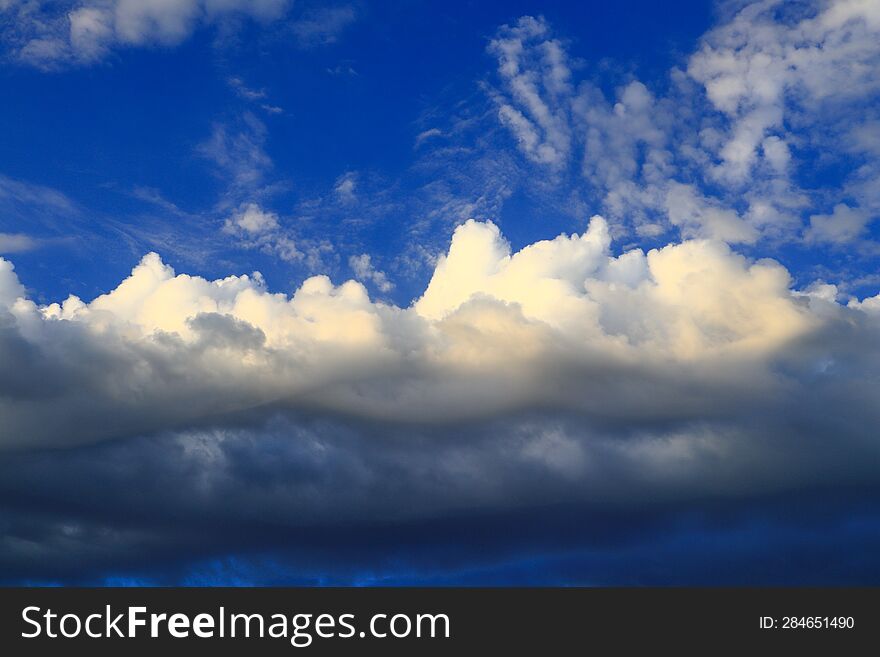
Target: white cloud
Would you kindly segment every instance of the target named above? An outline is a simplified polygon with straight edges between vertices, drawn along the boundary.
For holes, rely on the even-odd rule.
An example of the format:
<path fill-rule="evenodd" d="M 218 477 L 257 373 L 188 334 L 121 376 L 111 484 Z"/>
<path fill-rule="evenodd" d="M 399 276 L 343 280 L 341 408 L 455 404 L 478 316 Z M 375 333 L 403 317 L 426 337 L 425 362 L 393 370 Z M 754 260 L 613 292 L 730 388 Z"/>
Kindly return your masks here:
<path fill-rule="evenodd" d="M 200 3 L 192 0 L 117 0 L 113 9 L 113 19 L 117 38 L 124 44 L 141 45 L 148 43 L 157 43 L 165 45 L 174 45 L 181 42 L 193 31 L 201 10 Z"/>
<path fill-rule="evenodd" d="M 250 87 L 240 78 L 234 76 L 227 79 L 227 83 L 239 97 L 249 102 L 257 104 L 261 109 L 270 114 L 280 114 L 285 111 L 282 107 L 270 104 L 267 100 L 269 96 L 265 89 L 255 89 Z"/>
<path fill-rule="evenodd" d="M 375 268 L 372 263 L 372 258 L 368 253 L 349 257 L 349 265 L 359 280 L 372 282 L 380 291 L 385 293 L 389 292 L 394 288 L 394 284 L 390 281 L 385 273 Z"/>
<path fill-rule="evenodd" d="M 352 205 L 357 201 L 357 197 L 356 193 L 358 181 L 357 173 L 353 172 L 347 172 L 336 180 L 334 187 L 334 192 L 338 200 L 344 205 Z"/>
<path fill-rule="evenodd" d="M 4 253 L 8 254 L 22 252 L 32 250 L 38 246 L 38 241 L 28 235 L 20 233 L 6 233 L 0 232 L 0 253 Z"/>
<path fill-rule="evenodd" d="M 224 223 L 222 232 L 236 238 L 241 248 L 254 249 L 288 262 L 300 262 L 313 257 L 312 265 L 317 265 L 320 261 L 319 254 L 314 253 L 315 246 L 311 247 L 311 255 L 303 251 L 301 246 L 288 230 L 280 225 L 277 213 L 263 209 L 256 202 L 243 203 Z"/>
<path fill-rule="evenodd" d="M 666 194 L 665 204 L 670 222 L 680 228 L 684 237 L 707 237 L 733 243 L 753 243 L 757 240 L 758 234 L 754 227 L 742 219 L 735 211 L 704 197 L 692 186 L 679 183 L 671 183 Z"/>
<path fill-rule="evenodd" d="M 265 89 L 253 89 L 247 86 L 244 81 L 237 77 L 230 77 L 227 81 L 230 87 L 242 98 L 252 101 L 265 99 L 267 96 Z"/>
<path fill-rule="evenodd" d="M 223 123 L 218 123 L 213 126 L 210 138 L 198 146 L 197 152 L 214 163 L 231 181 L 233 194 L 245 191 L 252 191 L 261 184 L 267 171 L 271 169 L 273 164 L 264 147 L 267 135 L 266 125 L 250 111 L 243 113 L 237 124 L 230 125 Z"/>
<path fill-rule="evenodd" d="M 771 131 L 784 131 L 786 119 L 816 120 L 821 104 L 837 105 L 870 97 L 880 89 L 880 14 L 873 0 L 838 0 L 830 2 L 808 2 L 799 6 L 809 14 L 792 9 L 787 15 L 785 3 L 775 0 L 761 0 L 747 5 L 730 20 L 705 36 L 700 49 L 689 61 L 688 73 L 705 86 L 709 101 L 732 121 L 729 133 L 718 153 L 722 161 L 716 170 L 718 178 L 737 183 L 748 179 L 760 156 L 759 147 Z M 772 161 L 779 151 L 764 149 L 764 156 Z"/>
<path fill-rule="evenodd" d="M 256 203 L 247 203 L 225 221 L 223 231 L 234 235 L 241 232 L 249 236 L 256 236 L 274 231 L 279 227 L 277 213 L 263 211 Z"/>
<path fill-rule="evenodd" d="M 659 103 L 645 85 L 636 80 L 617 90 L 617 101 L 610 105 L 598 90 L 584 87 L 574 104 L 575 114 L 582 123 L 585 136 L 584 174 L 595 183 L 611 189 L 644 173 L 651 177 L 650 168 L 664 170 L 665 161 L 670 157 L 666 151 L 667 134 L 669 109 L 665 103 Z M 639 152 L 643 148 L 646 152 L 644 163 L 640 163 Z"/>
<path fill-rule="evenodd" d="M 549 27 L 544 20 L 527 17 L 520 18 L 515 25 L 502 27 L 496 38 L 490 42 L 489 52 L 497 57 L 499 74 L 504 82 L 509 98 L 497 98 L 499 119 L 510 128 L 524 153 L 535 162 L 561 168 L 566 163 L 571 149 L 571 141 L 569 121 L 564 108 L 550 101 L 570 93 L 568 68 L 564 51 L 558 41 L 549 38 Z"/>
<path fill-rule="evenodd" d="M 334 67 L 325 69 L 327 73 L 333 76 L 357 76 L 358 74 L 351 64 L 342 62 Z"/>
<path fill-rule="evenodd" d="M 773 382 L 767 362 L 825 322 L 790 292 L 788 272 L 773 262 L 750 263 L 718 242 L 692 241 L 645 253 L 635 249 L 613 258 L 606 223 L 595 217 L 586 233 L 535 243 L 513 254 L 494 225 L 470 222 L 458 228 L 425 293 L 408 309 L 372 302 L 362 284 L 352 281 L 336 286 L 325 276 L 310 277 L 292 296 L 267 292 L 260 276 L 235 276 L 215 281 L 175 273 L 154 254 L 148 255 L 116 289 L 86 304 L 75 297 L 43 308 L 25 299 L 9 264 L 4 261 L 3 304 L 15 319 L 16 331 L 41 354 L 46 367 L 58 367 L 59 381 L 85 380 L 45 399 L 26 404 L 0 401 L 6 422 L 0 432 L 0 444 L 60 444 L 179 427 L 271 403 L 274 408 L 307 409 L 391 421 L 432 422 L 500 413 L 546 404 L 575 413 L 659 412 L 660 397 L 651 401 L 620 392 L 628 386 L 663 386 L 662 403 L 683 404 L 676 391 L 700 381 L 705 393 L 718 387 L 745 392 Z M 350 264 L 377 285 L 385 280 L 363 256 Z M 566 365 L 565 385 L 552 374 L 554 363 Z M 600 371 L 609 388 L 597 393 L 592 378 Z M 74 348 L 79 357 L 64 360 L 65 350 Z M 87 364 L 97 358 L 104 364 L 99 372 Z M 109 423 L 103 414 L 112 409 L 115 420 Z"/>
<path fill-rule="evenodd" d="M 292 23 L 292 31 L 299 46 L 305 48 L 330 44 L 337 41 L 341 33 L 351 25 L 357 19 L 357 14 L 353 6 L 347 5 L 317 8 L 306 13 Z"/>
<path fill-rule="evenodd" d="M 85 0 L 70 11 L 63 4 L 37 1 L 7 5 L 4 9 L 13 13 L 1 24 L 8 44 L 23 61 L 42 67 L 51 67 L 70 63 L 87 64 L 100 60 L 115 48 L 138 46 L 176 45 L 188 38 L 200 26 L 216 23 L 238 15 L 265 23 L 283 18 L 292 3 L 288 0 Z"/>
<path fill-rule="evenodd" d="M 789 147 L 783 140 L 776 136 L 770 136 L 765 139 L 762 144 L 762 149 L 763 157 L 777 173 L 784 174 L 787 170 L 791 159 L 791 155 Z"/>
<path fill-rule="evenodd" d="M 16 300 L 25 296 L 25 290 L 15 274 L 13 264 L 7 260 L 0 258 L 0 308 L 7 309 L 13 305 Z"/>
<path fill-rule="evenodd" d="M 32 184 L 6 177 L 0 174 L 0 202 L 7 203 L 38 210 L 42 214 L 75 214 L 76 206 L 72 200 L 57 190 L 45 186 Z"/>
<path fill-rule="evenodd" d="M 534 166 L 526 178 L 530 191 L 542 184 L 547 199 L 567 196 L 587 207 L 601 208 L 616 233 L 655 238 L 675 227 L 683 237 L 711 237 L 734 243 L 775 242 L 803 238 L 818 242 L 821 229 L 804 228 L 820 207 L 842 202 L 874 217 L 880 210 L 878 150 L 873 147 L 880 80 L 880 25 L 873 3 L 856 0 L 787 2 L 764 1 L 724 4 L 721 23 L 701 39 L 698 49 L 688 60 L 687 72 L 672 68 L 662 95 L 636 79 L 623 83 L 610 96 L 592 79 L 602 74 L 598 69 L 578 82 L 566 47 L 543 18 L 524 17 L 499 29 L 488 50 L 498 61 L 498 85 L 488 93 L 498 110 L 498 120 L 516 139 L 520 151 Z M 799 174 L 834 164 L 838 170 L 824 187 L 799 188 Z M 572 164 L 578 165 L 583 178 L 577 181 L 568 175 Z M 855 217 L 838 225 L 853 225 Z"/>
<path fill-rule="evenodd" d="M 691 240 L 646 252 L 635 249 L 612 255 L 608 224 L 596 216 L 585 232 L 537 242 L 514 252 L 493 223 L 468 222 L 457 229 L 424 294 L 407 308 L 378 302 L 355 280 L 335 285 L 326 275 L 309 278 L 290 294 L 270 291 L 259 274 L 210 280 L 175 272 L 155 254 L 148 254 L 115 289 L 88 302 L 71 296 L 61 304 L 39 305 L 30 300 L 8 261 L 0 259 L 0 446 L 6 453 L 1 477 L 9 490 L 39 490 L 47 510 L 40 518 L 56 513 L 68 534 L 50 521 L 10 524 L 10 533 L 68 555 L 82 572 L 82 554 L 119 555 L 189 542 L 190 519 L 202 537 L 210 526 L 222 527 L 200 549 L 228 551 L 230 527 L 280 543 L 303 528 L 357 526 L 357 531 L 411 521 L 423 523 L 464 513 L 480 517 L 562 504 L 596 510 L 661 509 L 836 486 L 877 485 L 878 445 L 873 432 L 880 418 L 873 389 L 880 363 L 875 346 L 880 330 L 880 300 L 839 304 L 833 285 L 792 292 L 790 275 L 776 262 L 748 260 L 719 241 Z M 118 519 L 133 514 L 158 530 L 141 535 L 120 528 Z M 363 273 L 377 271 L 363 255 L 351 264 Z M 274 535 L 266 525 L 266 505 L 273 508 Z M 68 537 L 76 517 L 76 540 Z M 9 541 L 0 552 L 9 561 Z"/>
<path fill-rule="evenodd" d="M 852 242 L 858 239 L 865 233 L 870 215 L 859 208 L 852 208 L 843 203 L 835 205 L 832 214 L 818 214 L 810 216 L 810 225 L 805 235 L 808 242 L 824 242 L 834 244 L 839 244 Z"/>
<path fill-rule="evenodd" d="M 419 133 L 416 137 L 414 144 L 414 148 L 417 149 L 423 144 L 427 141 L 435 137 L 439 137 L 443 135 L 442 129 L 434 128 L 430 128 Z"/>
<path fill-rule="evenodd" d="M 93 7 L 83 7 L 69 13 L 70 29 L 70 46 L 80 59 L 90 61 L 99 59 L 105 55 L 113 38 L 113 27 L 108 13 Z"/>
<path fill-rule="evenodd" d="M 94 224 L 85 225 L 80 207 L 66 195 L 52 188 L 6 177 L 0 174 L 0 254 L 18 253 L 35 249 L 50 244 L 70 243 L 76 238 L 72 236 L 83 231 L 93 236 Z M 22 231 L 26 226 L 27 232 Z"/>

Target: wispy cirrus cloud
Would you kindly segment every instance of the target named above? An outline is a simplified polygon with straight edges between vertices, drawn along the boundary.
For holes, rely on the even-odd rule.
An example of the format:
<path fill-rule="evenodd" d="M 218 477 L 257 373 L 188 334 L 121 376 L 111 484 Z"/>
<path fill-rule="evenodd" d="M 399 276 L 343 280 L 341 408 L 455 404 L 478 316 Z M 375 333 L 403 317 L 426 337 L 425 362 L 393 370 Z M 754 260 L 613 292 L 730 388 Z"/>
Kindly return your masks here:
<path fill-rule="evenodd" d="M 268 92 L 264 89 L 255 89 L 248 86 L 241 78 L 232 76 L 226 80 L 229 85 L 238 96 L 246 101 L 258 105 L 261 109 L 269 114 L 282 114 L 285 110 L 281 107 L 270 103 Z"/>
<path fill-rule="evenodd" d="M 290 26 L 291 31 L 298 45 L 303 48 L 310 48 L 335 43 L 343 32 L 357 19 L 358 15 L 354 5 L 338 5 L 336 6 L 312 6 L 305 10 Z"/>
<path fill-rule="evenodd" d="M 232 192 L 238 192 L 245 190 L 258 189 L 264 182 L 266 175 L 274 164 L 264 148 L 267 136 L 267 126 L 253 112 L 245 111 L 234 123 L 216 122 L 212 128 L 210 137 L 197 147 L 197 152 L 217 166 L 218 170 L 230 181 Z"/>
<path fill-rule="evenodd" d="M 39 246 L 39 241 L 24 233 L 4 233 L 0 232 L 0 253 L 11 254 L 32 250 Z"/>

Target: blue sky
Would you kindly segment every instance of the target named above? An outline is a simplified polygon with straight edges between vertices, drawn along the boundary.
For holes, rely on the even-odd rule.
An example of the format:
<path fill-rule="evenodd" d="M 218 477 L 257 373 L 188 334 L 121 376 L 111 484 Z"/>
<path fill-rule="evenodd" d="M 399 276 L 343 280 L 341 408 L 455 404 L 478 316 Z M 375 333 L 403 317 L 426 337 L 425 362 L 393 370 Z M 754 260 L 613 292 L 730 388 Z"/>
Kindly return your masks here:
<path fill-rule="evenodd" d="M 159 245 L 142 235 L 147 224 L 159 224 L 154 233 L 173 232 L 174 252 L 162 253 L 171 262 L 211 277 L 258 268 L 277 286 L 286 286 L 312 272 L 235 250 L 235 241 L 214 239 L 207 257 L 204 232 L 214 238 L 228 205 L 260 198 L 296 230 L 316 239 L 329 233 L 343 265 L 331 260 L 324 269 L 338 277 L 351 275 L 344 261 L 365 251 L 390 262 L 407 247 L 393 236 L 403 227 L 443 207 L 423 191 L 426 184 L 444 182 L 418 170 L 433 150 L 449 145 L 429 136 L 416 147 L 419 133 L 447 129 L 458 119 L 480 120 L 490 109 L 483 86 L 492 83 L 493 60 L 485 48 L 498 26 L 530 13 L 528 5 L 395 3 L 389 4 L 291 7 L 293 25 L 337 11 L 346 18 L 327 27 L 333 33 L 299 44 L 289 25 L 241 25 L 227 42 L 218 43 L 220 27 L 205 26 L 177 46 L 120 47 L 88 66 L 64 61 L 43 63 L 50 71 L 7 63 L 2 72 L 7 93 L 2 110 L 4 123 L 18 128 L 3 132 L 4 175 L 20 183 L 50 187 L 67 198 L 82 226 L 70 233 L 21 207 L 2 229 L 57 240 L 108 239 L 109 262 L 94 263 L 93 255 L 66 244 L 53 249 L 52 271 L 43 270 L 44 248 L 17 257 L 17 269 L 47 302 L 75 291 L 89 297 L 109 289 L 130 270 L 133 260 Z M 578 25 L 577 33 L 561 35 L 572 41 L 575 56 L 594 63 L 585 74 L 612 89 L 621 81 L 644 73 L 664 85 L 667 69 L 704 29 L 712 10 L 706 3 L 688 3 L 674 16 L 647 3 L 616 3 L 612 6 L 542 7 L 549 23 Z M 508 220 L 515 237 L 523 243 L 584 227 L 584 214 L 534 206 L 541 201 L 515 197 L 509 204 L 498 203 L 496 221 Z M 263 159 L 259 179 L 245 189 L 234 189 L 234 175 L 198 153 L 216 129 L 251 140 Z M 337 181 L 349 174 L 358 184 L 359 205 L 339 211 L 323 208 L 301 227 L 300 207 L 332 197 Z M 459 216 L 430 231 L 431 246 L 438 252 Z M 501 134 L 482 156 L 512 150 L 510 136 Z M 410 296 L 423 288 L 430 269 L 414 273 Z M 335 234 L 339 222 L 350 222 L 344 235 Z M 462 189 L 465 202 L 481 192 Z M 60 267 L 69 273 L 66 283 L 58 281 Z M 533 221 L 531 212 L 554 215 Z M 253 135 L 247 117 L 260 127 Z"/>
<path fill-rule="evenodd" d="M 2 498 L 0 580 L 33 582 L 471 584 L 877 583 L 878 563 L 876 404 L 880 295 L 876 217 L 880 216 L 880 11 L 868 0 L 724 2 L 361 2 L 201 0 L 0 0 L 0 385 Z"/>

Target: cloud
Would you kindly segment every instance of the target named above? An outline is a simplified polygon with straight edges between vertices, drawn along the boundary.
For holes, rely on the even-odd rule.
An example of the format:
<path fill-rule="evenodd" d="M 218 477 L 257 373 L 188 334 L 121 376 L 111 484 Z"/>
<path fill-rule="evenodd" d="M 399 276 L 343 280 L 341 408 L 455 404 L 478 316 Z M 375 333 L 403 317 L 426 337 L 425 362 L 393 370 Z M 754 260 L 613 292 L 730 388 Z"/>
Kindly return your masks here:
<path fill-rule="evenodd" d="M 841 244 L 855 241 L 865 233 L 870 216 L 864 211 L 858 208 L 852 208 L 842 203 L 836 205 L 831 214 L 817 214 L 810 217 L 810 225 L 806 233 L 806 240 L 812 242 L 825 242 L 835 244 Z"/>
<path fill-rule="evenodd" d="M 570 93 L 569 84 L 570 74 L 560 42 L 549 38 L 549 27 L 542 18 L 522 17 L 515 25 L 501 27 L 497 37 L 490 42 L 489 51 L 498 58 L 498 71 L 511 97 L 509 101 L 499 98 L 498 117 L 510 129 L 524 153 L 535 162 L 556 167 L 562 166 L 567 160 L 571 147 L 568 119 L 564 113 L 546 101 L 542 94 L 546 93 L 552 99 Z"/>
<path fill-rule="evenodd" d="M 80 59 L 87 61 L 91 61 L 99 59 L 105 55 L 113 38 L 114 29 L 109 15 L 102 10 L 91 7 L 84 7 L 71 12 L 68 16 L 70 23 L 70 46 Z"/>
<path fill-rule="evenodd" d="M 358 76 L 357 72 L 349 62 L 342 62 L 334 67 L 325 69 L 327 73 L 333 76 Z"/>
<path fill-rule="evenodd" d="M 88 0 L 71 9 L 68 3 L 53 3 L 37 0 L 32 2 L 10 3 L 1 8 L 7 14 L 0 17 L 0 26 L 14 55 L 22 61 L 43 68 L 74 64 L 87 65 L 103 59 L 115 49 L 129 47 L 174 46 L 185 40 L 201 26 L 221 22 L 236 16 L 245 16 L 262 23 L 278 20 L 286 14 L 292 2 L 284 0 Z"/>
<path fill-rule="evenodd" d="M 647 84 L 639 80 L 613 80 L 598 67 L 577 79 L 587 64 L 577 63 L 545 18 L 527 16 L 500 28 L 487 49 L 498 62 L 497 83 L 488 86 L 488 96 L 497 109 L 497 122 L 508 131 L 533 171 L 525 179 L 531 189 L 542 182 L 546 197 L 565 197 L 603 211 L 618 232 L 654 239 L 676 228 L 682 237 L 707 236 L 735 243 L 779 243 L 818 235 L 808 224 L 831 204 L 855 205 L 873 217 L 880 211 L 878 152 L 871 147 L 880 88 L 880 25 L 872 3 L 855 0 L 788 2 L 725 3 L 719 24 L 703 36 L 684 69 L 672 67 L 667 79 Z M 820 189 L 800 182 L 818 175 L 823 182 Z"/>
<path fill-rule="evenodd" d="M 298 45 L 303 48 L 308 48 L 331 44 L 337 41 L 341 33 L 351 25 L 357 18 L 357 13 L 352 5 L 341 5 L 333 7 L 322 7 L 309 10 L 295 20 L 291 25 L 292 31 Z"/>
<path fill-rule="evenodd" d="M 777 0 L 766 0 L 747 5 L 727 22 L 704 37 L 700 48 L 688 63 L 688 73 L 703 84 L 710 102 L 731 120 L 729 132 L 718 153 L 722 159 L 715 172 L 719 178 L 735 181 L 747 180 L 760 157 L 759 146 L 770 131 L 784 131 L 784 123 L 793 119 L 812 121 L 820 119 L 822 105 L 839 106 L 841 102 L 853 103 L 873 97 L 880 88 L 880 77 L 877 72 L 880 61 L 880 16 L 874 3 L 862 0 L 840 0 L 828 3 L 807 2 L 788 7 Z"/>
<path fill-rule="evenodd" d="M 356 193 L 358 181 L 358 175 L 354 172 L 347 172 L 336 180 L 334 187 L 334 192 L 338 201 L 344 205 L 352 205 L 357 201 L 357 197 Z"/>
<path fill-rule="evenodd" d="M 574 102 L 575 113 L 582 125 L 585 135 L 583 170 L 585 176 L 609 190 L 635 178 L 643 172 L 646 177 L 661 176 L 667 172 L 670 155 L 667 149 L 671 124 L 670 109 L 666 103 L 657 99 L 642 82 L 633 81 L 617 90 L 617 100 L 609 104 L 599 90 L 584 86 L 581 94 Z M 645 158 L 640 163 L 640 155 Z"/>
<path fill-rule="evenodd" d="M 251 112 L 247 110 L 235 124 L 215 123 L 210 138 L 198 146 L 197 152 L 214 163 L 223 174 L 231 180 L 231 194 L 239 194 L 243 191 L 255 190 L 261 184 L 265 175 L 274 165 L 265 150 L 267 131 L 266 125 Z"/>
<path fill-rule="evenodd" d="M 39 242 L 26 234 L 18 233 L 4 233 L 0 232 L 0 253 L 4 253 L 8 254 L 28 251 L 38 247 Z"/>
<path fill-rule="evenodd" d="M 670 223 L 680 227 L 682 234 L 688 237 L 708 237 L 732 243 L 753 243 L 758 239 L 758 234 L 754 227 L 739 216 L 737 212 L 711 199 L 704 198 L 693 186 L 672 182 L 666 194 L 665 204 Z"/>
<path fill-rule="evenodd" d="M 244 206 L 224 223 L 224 232 L 235 234 L 242 232 L 249 236 L 255 236 L 275 231 L 278 227 L 278 217 L 275 213 L 263 211 L 256 203 L 249 203 Z"/>
<path fill-rule="evenodd" d="M 263 209 L 256 203 L 251 202 L 243 204 L 229 217 L 224 222 L 222 232 L 237 239 L 240 247 L 248 249 L 256 249 L 268 255 L 275 256 L 286 262 L 301 262 L 307 257 L 300 248 L 296 239 L 280 225 L 278 214 Z"/>
<path fill-rule="evenodd" d="M 870 431 L 879 419 L 870 387 L 880 365 L 875 355 L 880 329 L 876 298 L 842 305 L 823 289 L 793 290 L 787 270 L 770 260 L 749 261 L 718 240 L 689 240 L 646 252 L 635 249 L 613 256 L 608 224 L 596 216 L 585 232 L 537 242 L 514 252 L 493 223 L 467 222 L 458 228 L 424 292 L 407 308 L 374 301 L 361 283 L 314 276 L 289 295 L 270 291 L 259 274 L 213 280 L 177 273 L 155 254 L 147 255 L 115 289 L 87 302 L 74 297 L 43 307 L 29 300 L 9 261 L 0 259 L 0 466 L 6 499 L 23 500 L 38 480 L 43 507 L 34 517 L 17 501 L 3 512 L 10 539 L 0 543 L 0 571 L 44 573 L 74 559 L 80 574 L 109 563 L 129 569 L 165 554 L 195 556 L 290 544 L 290 536 L 310 533 L 338 545 L 339 532 L 356 531 L 361 547 L 390 526 L 526 514 L 529 509 L 572 505 L 594 514 L 664 513 L 693 504 L 752 499 L 821 487 L 876 486 L 878 447 Z M 238 231 L 261 234 L 275 230 L 264 209 L 244 206 L 231 222 Z M 351 261 L 358 275 L 376 276 L 372 261 L 362 256 Z M 40 546 L 38 553 L 16 549 L 22 539 Z"/>
<path fill-rule="evenodd" d="M 84 226 L 82 210 L 71 198 L 52 188 L 6 177 L 0 174 L 0 253 L 12 254 L 31 250 L 45 245 L 67 241 L 79 230 L 87 230 L 94 226 Z"/>
<path fill-rule="evenodd" d="M 367 282 L 372 282 L 381 292 L 385 293 L 389 292 L 394 288 L 394 284 L 390 281 L 385 273 L 377 269 L 373 266 L 371 257 L 368 253 L 349 257 L 349 265 L 359 280 Z"/>
<path fill-rule="evenodd" d="M 247 86 L 241 78 L 235 77 L 231 77 L 226 80 L 229 85 L 239 97 L 249 102 L 258 104 L 260 108 L 270 114 L 280 114 L 284 112 L 284 108 L 267 103 L 268 95 L 265 89 L 253 89 Z"/>
<path fill-rule="evenodd" d="M 44 399 L 4 404 L 5 425 L 0 444 L 14 446 L 86 442 L 203 423 L 265 405 L 394 422 L 443 422 L 549 407 L 595 419 L 636 415 L 688 418 L 693 408 L 705 406 L 710 415 L 738 395 L 749 398 L 763 386 L 778 391 L 770 362 L 838 316 L 842 319 L 857 311 L 822 302 L 814 312 L 805 297 L 790 293 L 788 272 L 770 260 L 750 263 L 718 242 L 690 241 L 646 253 L 636 250 L 612 257 L 606 222 L 596 217 L 586 233 L 539 242 L 513 254 L 494 225 L 469 222 L 459 228 L 423 295 L 409 309 L 373 302 L 362 285 L 351 280 L 336 287 L 325 275 L 308 279 L 291 297 L 266 291 L 260 275 L 231 277 L 216 281 L 176 274 L 154 254 L 147 256 L 115 290 L 86 303 L 74 297 L 42 308 L 23 298 L 11 267 L 5 270 L 6 305 L 17 338 L 29 342 L 48 367 L 57 362 L 59 391 Z M 254 208 L 246 207 L 258 235 L 272 222 Z M 688 402 L 676 395 L 697 384 L 703 391 Z M 237 342 L 247 324 L 260 339 Z M 107 380 L 85 363 L 102 362 Z M 361 258 L 353 263 L 365 272 L 373 265 Z M 113 423 L 99 414 L 115 407 Z M 82 394 L 93 398 L 86 408 L 79 403 Z M 75 356 L 59 357 L 76 343 Z M 657 385 L 664 391 L 644 398 Z"/>
<path fill-rule="evenodd" d="M 234 239 L 239 248 L 255 250 L 288 263 L 304 263 L 310 271 L 324 266 L 326 253 L 332 249 L 326 240 L 303 237 L 291 223 L 281 222 L 278 213 L 262 208 L 285 183 L 267 180 L 275 164 L 265 150 L 268 133 L 265 123 L 250 111 L 245 111 L 236 121 L 214 124 L 210 138 L 197 146 L 196 152 L 214 164 L 219 177 L 227 183 L 227 188 L 215 209 L 223 216 L 221 233 Z"/>
<path fill-rule="evenodd" d="M 265 89 L 260 89 L 258 90 L 249 88 L 240 78 L 235 77 L 231 77 L 226 81 L 232 89 L 242 98 L 252 101 L 265 99 L 267 96 Z"/>
<path fill-rule="evenodd" d="M 24 289 L 14 272 L 14 268 L 11 262 L 4 259 L 0 259 L 0 301 L 5 309 L 9 307 L 18 299 L 24 297 L 25 293 Z"/>
<path fill-rule="evenodd" d="M 617 88 L 611 100 L 599 86 L 589 81 L 576 81 L 566 43 L 555 36 L 545 19 L 526 16 L 513 25 L 502 27 L 488 51 L 497 58 L 501 87 L 489 93 L 497 108 L 500 122 L 515 137 L 520 151 L 539 168 L 525 179 L 532 182 L 535 176 L 544 176 L 548 189 L 546 195 L 560 196 L 560 187 L 578 204 L 588 206 L 600 205 L 610 220 L 618 224 L 625 222 L 639 235 L 661 235 L 672 225 L 682 225 L 665 217 L 668 186 L 678 177 L 694 178 L 690 171 L 686 177 L 672 144 L 680 122 L 688 121 L 686 103 L 677 98 L 659 98 L 642 82 L 633 80 Z M 709 226 L 689 226 L 689 233 L 716 236 Z M 703 197 L 702 189 L 694 192 Z"/>
<path fill-rule="evenodd" d="M 25 208 L 41 213 L 69 215 L 77 212 L 75 203 L 64 194 L 54 189 L 40 185 L 31 184 L 0 175 L 0 201 L 3 205 L 4 212 L 10 212 L 13 207 L 18 207 L 20 213 Z"/>
<path fill-rule="evenodd" d="M 416 137 L 414 144 L 414 148 L 417 149 L 425 142 L 430 139 L 435 137 L 439 137 L 443 135 L 442 129 L 434 128 L 430 128 L 419 133 Z"/>

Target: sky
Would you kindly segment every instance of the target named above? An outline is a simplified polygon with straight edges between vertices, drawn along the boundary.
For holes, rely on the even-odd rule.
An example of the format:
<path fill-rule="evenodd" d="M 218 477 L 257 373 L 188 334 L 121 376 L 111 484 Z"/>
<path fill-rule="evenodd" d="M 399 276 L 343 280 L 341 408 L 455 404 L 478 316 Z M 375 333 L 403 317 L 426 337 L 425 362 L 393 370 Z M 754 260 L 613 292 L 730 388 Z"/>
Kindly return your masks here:
<path fill-rule="evenodd" d="M 534 2 L 251 0 L 0 0 L 0 583 L 118 585 L 880 585 L 880 349 L 880 5 L 875 0 Z"/>

